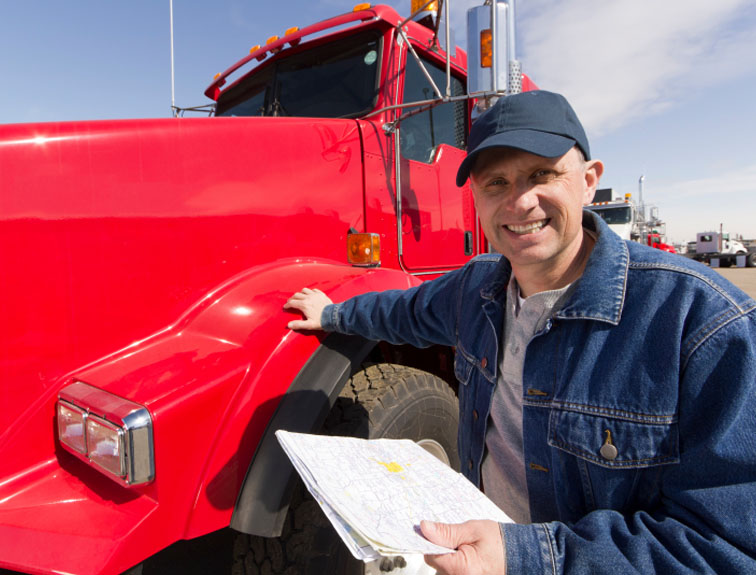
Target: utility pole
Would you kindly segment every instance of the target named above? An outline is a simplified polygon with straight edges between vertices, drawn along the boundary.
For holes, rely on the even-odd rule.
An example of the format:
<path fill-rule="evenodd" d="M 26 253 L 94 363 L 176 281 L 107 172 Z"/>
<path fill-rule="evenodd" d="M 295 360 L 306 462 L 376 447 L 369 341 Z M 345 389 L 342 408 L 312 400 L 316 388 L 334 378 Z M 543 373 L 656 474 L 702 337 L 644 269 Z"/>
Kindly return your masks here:
<path fill-rule="evenodd" d="M 171 65 L 171 112 L 173 116 L 176 116 L 175 98 L 174 64 L 174 50 L 173 27 L 173 4 L 172 0 L 169 0 L 170 20 L 170 43 Z"/>
<path fill-rule="evenodd" d="M 639 187 L 639 192 L 638 211 L 640 215 L 639 222 L 639 230 L 642 242 L 645 243 L 646 239 L 646 235 L 647 227 L 646 222 L 645 205 L 643 199 L 643 187 L 645 176 L 642 174 L 639 179 L 638 183 Z"/>

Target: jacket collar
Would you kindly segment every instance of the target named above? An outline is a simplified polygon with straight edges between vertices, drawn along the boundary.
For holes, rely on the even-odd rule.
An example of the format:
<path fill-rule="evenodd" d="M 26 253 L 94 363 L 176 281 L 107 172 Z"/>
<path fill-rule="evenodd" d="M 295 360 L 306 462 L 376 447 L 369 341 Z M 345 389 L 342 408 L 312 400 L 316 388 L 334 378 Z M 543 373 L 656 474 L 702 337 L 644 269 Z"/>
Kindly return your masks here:
<path fill-rule="evenodd" d="M 619 323 L 624 303 L 629 263 L 629 251 L 624 241 L 612 231 L 599 216 L 588 210 L 583 211 L 583 227 L 596 233 L 597 237 L 595 245 L 590 255 L 583 274 L 577 281 L 574 292 L 565 305 L 555 316 L 559 318 L 570 319 L 582 318 L 608 322 L 615 325 Z M 510 262 L 502 257 L 489 282 L 480 291 L 482 299 L 503 301 L 512 272 Z"/>
<path fill-rule="evenodd" d="M 629 260 L 629 251 L 625 241 L 612 231 L 600 216 L 588 210 L 583 211 L 583 225 L 586 229 L 594 231 L 597 235 L 596 243 L 590 255 L 583 274 L 577 281 L 573 295 L 566 304 L 555 316 L 561 318 L 571 318 L 594 319 L 615 325 L 619 323 L 625 299 Z"/>

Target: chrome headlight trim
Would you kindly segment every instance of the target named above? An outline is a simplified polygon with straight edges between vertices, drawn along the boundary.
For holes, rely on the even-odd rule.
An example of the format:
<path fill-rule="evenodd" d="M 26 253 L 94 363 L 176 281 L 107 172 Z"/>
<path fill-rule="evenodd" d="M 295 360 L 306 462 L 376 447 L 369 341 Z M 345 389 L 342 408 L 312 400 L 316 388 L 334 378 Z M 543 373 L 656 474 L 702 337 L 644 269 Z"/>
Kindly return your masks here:
<path fill-rule="evenodd" d="M 76 381 L 60 390 L 58 405 L 83 414 L 86 450 L 81 452 L 60 437 L 60 424 L 58 420 L 59 440 L 64 449 L 90 464 L 96 469 L 125 486 L 140 485 L 152 481 L 155 476 L 155 466 L 152 417 L 146 407 L 80 381 Z M 88 439 L 87 420 L 91 419 L 117 433 L 120 462 L 119 472 L 109 469 L 91 458 L 90 451 L 93 447 Z M 56 406 L 56 418 L 60 417 L 59 407 Z"/>
<path fill-rule="evenodd" d="M 155 474 L 153 433 L 151 416 L 146 408 L 141 407 L 128 414 L 123 420 L 124 428 L 126 432 L 126 444 L 125 448 L 126 458 L 127 477 L 132 485 L 153 481 Z"/>

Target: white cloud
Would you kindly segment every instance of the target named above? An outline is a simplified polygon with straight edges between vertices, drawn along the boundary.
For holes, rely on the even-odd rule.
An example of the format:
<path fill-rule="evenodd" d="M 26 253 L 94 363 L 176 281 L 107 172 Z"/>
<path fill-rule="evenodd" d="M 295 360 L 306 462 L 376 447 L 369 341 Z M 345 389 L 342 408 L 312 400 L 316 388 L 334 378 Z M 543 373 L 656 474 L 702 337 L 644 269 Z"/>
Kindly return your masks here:
<path fill-rule="evenodd" d="M 688 241 L 695 238 L 697 232 L 719 229 L 719 225 L 723 224 L 725 230 L 733 234 L 739 234 L 748 239 L 756 239 L 756 163 L 735 172 L 700 179 L 661 183 L 657 189 L 647 187 L 646 198 L 653 197 L 663 219 L 667 218 L 667 234 L 672 241 Z"/>
<path fill-rule="evenodd" d="M 725 79 L 749 73 L 756 68 L 756 36 L 753 32 L 756 8 L 750 0 L 612 0 L 572 0 L 568 2 L 556 2 L 552 0 L 532 0 L 518 4 L 518 24 L 526 70 L 541 87 L 564 93 L 572 102 L 590 134 L 597 135 L 609 132 L 638 118 L 659 113 L 672 105 L 687 92 L 706 89 Z"/>
<path fill-rule="evenodd" d="M 708 198 L 730 194 L 745 194 L 752 195 L 756 201 L 756 164 L 747 167 L 738 173 L 727 175 L 665 184 L 664 193 L 667 199 L 675 201 L 686 201 L 703 195 Z"/>

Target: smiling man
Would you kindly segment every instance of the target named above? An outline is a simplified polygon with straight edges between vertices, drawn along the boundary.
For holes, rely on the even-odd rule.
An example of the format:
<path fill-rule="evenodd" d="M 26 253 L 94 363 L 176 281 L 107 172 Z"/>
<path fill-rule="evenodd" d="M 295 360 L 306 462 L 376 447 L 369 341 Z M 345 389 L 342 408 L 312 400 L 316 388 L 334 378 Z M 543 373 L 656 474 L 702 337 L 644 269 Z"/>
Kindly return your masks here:
<path fill-rule="evenodd" d="M 457 526 L 422 522 L 422 531 L 431 541 L 457 549 L 457 553 L 425 557 L 440 573 L 756 573 L 756 302 L 706 267 L 683 258 L 620 239 L 594 214 L 582 209 L 592 198 L 603 170 L 602 162 L 592 159 L 585 132 L 568 102 L 560 95 L 538 90 L 502 98 L 472 126 L 467 155 L 457 174 L 457 186 L 470 180 L 483 231 L 497 253 L 477 257 L 461 269 L 409 290 L 365 294 L 335 305 L 320 291 L 306 288 L 291 297 L 284 307 L 301 311 L 306 318 L 289 322 L 290 329 L 323 329 L 422 347 L 434 344 L 454 346 L 460 401 L 459 453 L 464 474 L 516 521 L 513 525 L 474 520 Z"/>
<path fill-rule="evenodd" d="M 563 286 L 581 275 L 594 241 L 582 228 L 582 208 L 592 200 L 603 166 L 599 161 L 586 162 L 578 147 L 574 147 L 558 158 L 546 158 L 527 152 L 512 149 L 505 151 L 486 149 L 479 156 L 471 178 L 476 207 L 488 242 L 511 262 L 523 296 Z"/>

